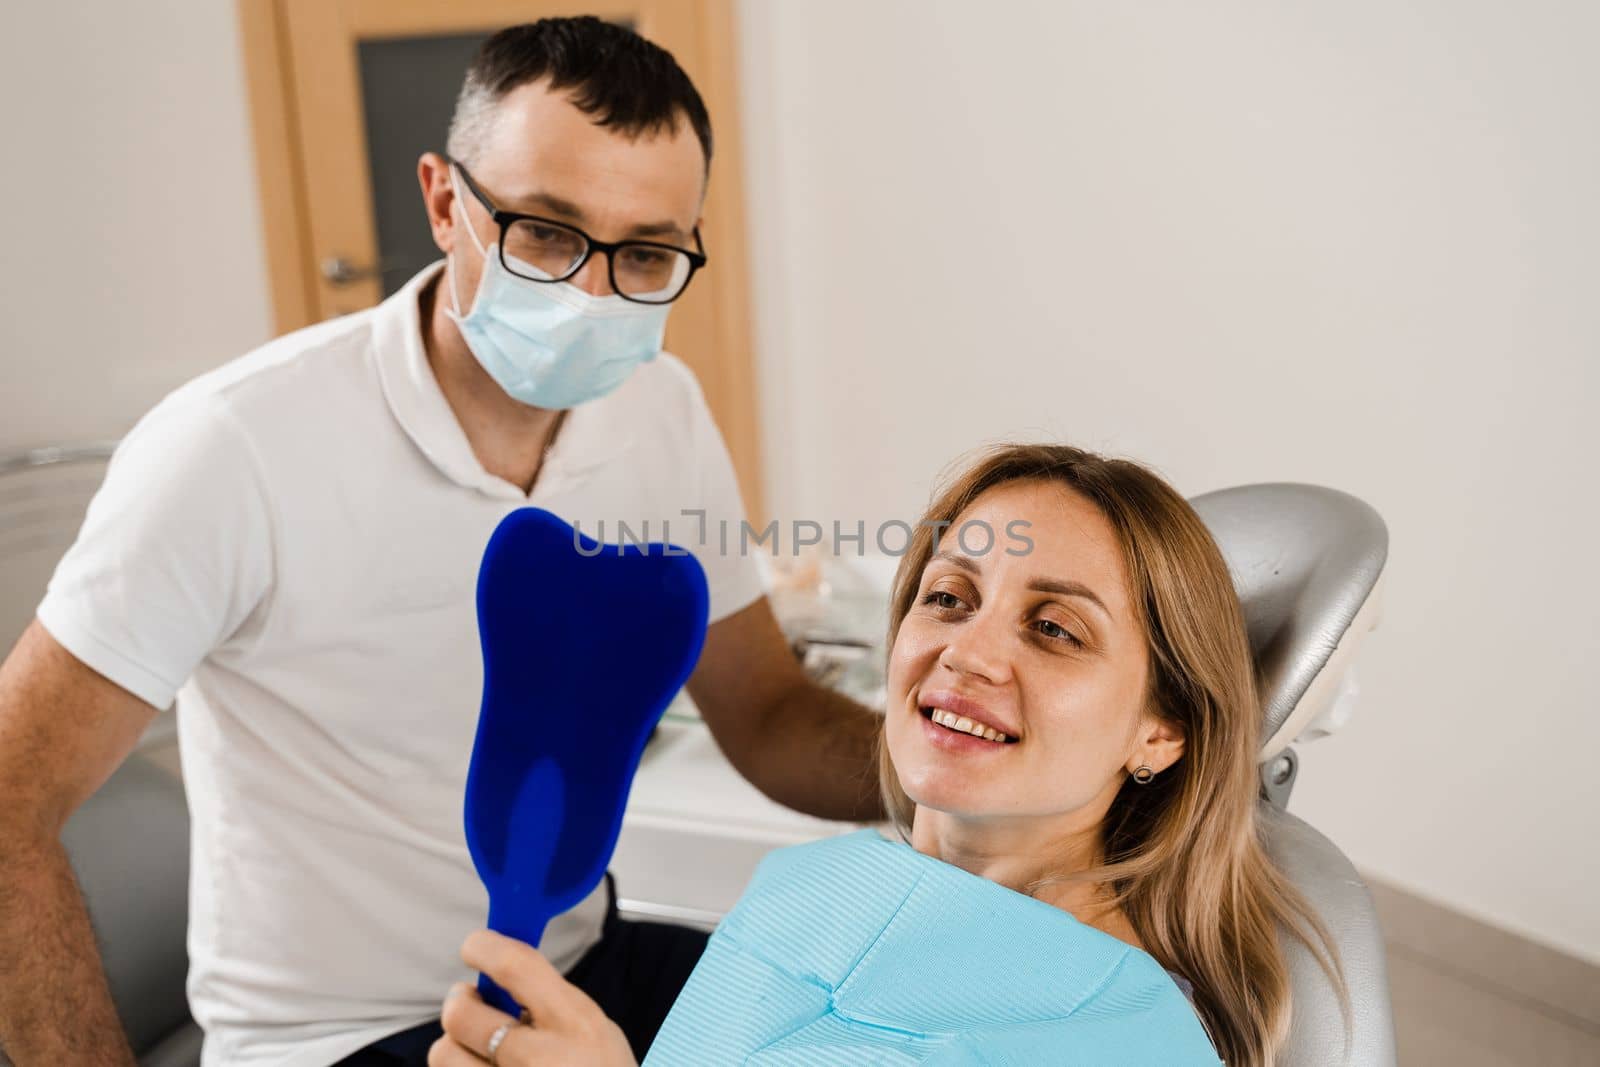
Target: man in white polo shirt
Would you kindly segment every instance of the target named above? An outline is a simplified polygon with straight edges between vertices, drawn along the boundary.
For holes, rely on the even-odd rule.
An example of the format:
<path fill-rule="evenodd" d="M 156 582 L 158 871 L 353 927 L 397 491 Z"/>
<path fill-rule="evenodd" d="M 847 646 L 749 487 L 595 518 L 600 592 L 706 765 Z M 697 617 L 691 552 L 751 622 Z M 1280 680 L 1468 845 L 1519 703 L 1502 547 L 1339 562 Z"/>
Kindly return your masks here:
<path fill-rule="evenodd" d="M 472 593 L 486 538 L 509 510 L 535 504 L 584 525 L 673 521 L 672 538 L 696 551 L 709 577 L 712 625 L 689 690 L 733 764 L 773 798 L 829 818 L 875 815 L 874 716 L 807 683 L 775 626 L 751 558 L 699 542 L 685 509 L 737 523 L 744 516 L 727 453 L 692 373 L 659 347 L 666 311 L 704 262 L 697 230 L 712 142 L 701 98 L 670 56 L 626 30 L 587 18 L 515 27 L 490 38 L 469 69 L 444 156 L 423 156 L 418 171 L 434 238 L 446 257 L 377 308 L 292 334 L 184 386 L 151 411 L 126 438 L 32 625 L 0 671 L 0 777 L 7 791 L 0 822 L 0 1042 L 17 1064 L 132 1064 L 58 832 L 70 813 L 114 771 L 157 710 L 175 702 L 193 822 L 189 1000 L 206 1036 L 204 1063 L 287 1066 L 423 1063 L 445 989 L 466 975 L 457 954 L 465 934 L 484 924 L 487 902 L 465 849 L 460 810 L 482 683 Z M 618 921 L 603 889 L 550 926 L 541 950 L 609 1012 L 641 1054 L 704 944 L 694 931 Z"/>

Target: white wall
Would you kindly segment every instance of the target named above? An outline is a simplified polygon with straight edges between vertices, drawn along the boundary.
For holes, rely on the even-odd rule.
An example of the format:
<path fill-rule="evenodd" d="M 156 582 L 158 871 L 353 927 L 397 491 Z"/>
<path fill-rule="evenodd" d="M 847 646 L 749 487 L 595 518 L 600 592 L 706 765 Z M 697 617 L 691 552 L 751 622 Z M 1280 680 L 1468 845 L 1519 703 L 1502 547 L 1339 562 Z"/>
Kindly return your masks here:
<path fill-rule="evenodd" d="M 917 516 L 936 470 L 963 449 L 993 438 L 1056 437 L 1149 460 L 1187 493 L 1256 480 L 1305 480 L 1344 488 L 1374 503 L 1392 529 L 1387 615 L 1362 662 L 1363 705 L 1347 731 L 1307 749 L 1292 808 L 1329 834 L 1368 872 L 1591 959 L 1600 960 L 1594 754 L 1600 750 L 1599 569 L 1595 557 L 1596 361 L 1600 354 L 1600 69 L 1592 63 L 1600 7 L 1585 0 L 1522 3 L 1362 0 L 1289 5 L 1213 2 L 747 2 L 741 8 L 758 328 L 771 509 L 779 516 L 846 520 Z"/>
<path fill-rule="evenodd" d="M 270 312 L 234 5 L 193 0 L 147 0 L 139 3 L 7 4 L 0 13 L 0 131 L 6 148 L 0 172 L 0 202 L 6 206 L 5 253 L 0 259 L 0 454 L 27 447 L 118 435 L 175 385 L 258 344 L 270 335 Z"/>

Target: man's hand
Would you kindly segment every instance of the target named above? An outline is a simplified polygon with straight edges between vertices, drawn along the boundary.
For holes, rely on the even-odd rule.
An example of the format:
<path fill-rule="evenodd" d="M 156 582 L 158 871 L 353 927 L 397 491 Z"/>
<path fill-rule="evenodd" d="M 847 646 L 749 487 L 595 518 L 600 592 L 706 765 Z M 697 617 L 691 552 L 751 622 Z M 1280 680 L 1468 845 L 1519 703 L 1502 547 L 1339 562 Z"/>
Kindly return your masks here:
<path fill-rule="evenodd" d="M 688 683 L 689 692 L 722 752 L 744 777 L 774 801 L 821 818 L 872 822 L 884 816 L 878 792 L 877 745 L 883 719 L 874 712 L 809 680 L 791 651 L 765 597 L 709 627 L 702 657 Z"/>
<path fill-rule="evenodd" d="M 462 983 L 453 987 L 444 1002 L 440 1019 L 446 1034 L 429 1049 L 429 1067 L 477 1067 L 485 1063 L 515 1067 L 637 1067 L 626 1037 L 589 996 L 567 981 L 536 949 L 522 942 L 485 930 L 468 935 L 460 953 L 465 964 L 488 975 L 525 1008 L 532 1021 L 522 1022 L 483 1003 L 476 990 Z M 506 1028 L 492 1056 L 489 1047 L 502 1027 Z"/>
<path fill-rule="evenodd" d="M 0 1046 L 18 1067 L 46 1064 L 134 1065 L 134 1058 L 115 1011 L 84 904 L 59 835 L 71 813 L 104 782 L 132 749 L 157 710 L 78 662 L 35 621 L 0 669 L 0 779 L 7 793 L 0 812 L 0 954 Z"/>

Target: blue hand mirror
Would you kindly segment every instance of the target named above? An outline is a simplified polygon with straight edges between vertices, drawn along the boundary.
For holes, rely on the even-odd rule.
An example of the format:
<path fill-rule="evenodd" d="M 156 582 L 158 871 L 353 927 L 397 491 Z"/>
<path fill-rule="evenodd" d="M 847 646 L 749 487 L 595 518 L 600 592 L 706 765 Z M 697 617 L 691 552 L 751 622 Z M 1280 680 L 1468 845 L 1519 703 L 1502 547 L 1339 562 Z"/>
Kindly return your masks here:
<path fill-rule="evenodd" d="M 482 706 L 466 785 L 465 828 L 469 852 L 490 896 L 488 926 L 499 932 L 537 946 L 550 919 L 576 905 L 598 884 L 614 851 L 631 783 L 650 732 L 697 662 L 707 628 L 708 594 L 704 572 L 687 550 L 664 544 L 600 544 L 541 508 L 524 508 L 507 515 L 491 537 L 478 575 L 477 604 L 484 671 Z M 486 1001 L 514 1016 L 521 1009 L 485 975 L 478 986 Z"/>

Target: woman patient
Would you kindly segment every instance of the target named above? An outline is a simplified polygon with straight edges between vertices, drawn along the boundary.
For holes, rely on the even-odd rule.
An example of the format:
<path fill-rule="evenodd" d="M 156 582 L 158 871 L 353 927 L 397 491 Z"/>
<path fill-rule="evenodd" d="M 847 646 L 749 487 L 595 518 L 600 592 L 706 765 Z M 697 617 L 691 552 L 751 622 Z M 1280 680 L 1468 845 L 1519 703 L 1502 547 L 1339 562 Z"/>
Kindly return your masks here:
<path fill-rule="evenodd" d="M 881 779 L 887 809 L 905 844 L 870 831 L 773 853 L 716 934 L 651 1050 L 650 1062 L 1036 1062 L 1039 1049 L 1061 1050 L 1065 1061 L 1269 1064 L 1287 1036 L 1291 995 L 1279 937 L 1303 939 L 1339 986 L 1337 959 L 1319 921 L 1262 850 L 1256 820 L 1259 707 L 1243 617 L 1223 560 L 1200 519 L 1178 493 L 1143 467 L 1064 446 L 1022 445 L 992 450 L 937 497 L 900 565 L 893 592 Z M 535 1024 L 501 1031 L 498 1064 L 633 1064 L 623 1034 L 530 948 L 486 932 L 469 937 L 463 955 L 528 1006 Z M 489 1039 L 507 1020 L 463 987 L 447 998 L 433 1064 L 483 1063 Z"/>

